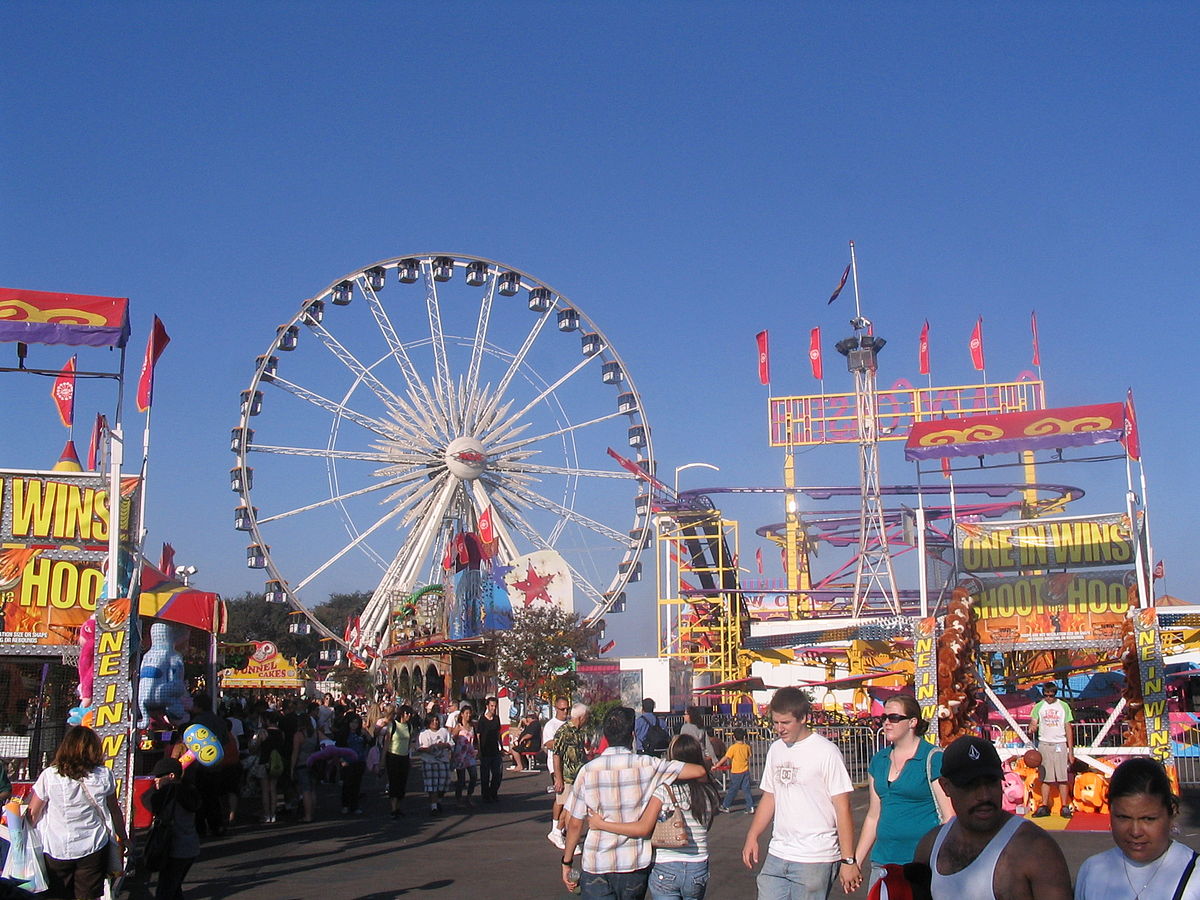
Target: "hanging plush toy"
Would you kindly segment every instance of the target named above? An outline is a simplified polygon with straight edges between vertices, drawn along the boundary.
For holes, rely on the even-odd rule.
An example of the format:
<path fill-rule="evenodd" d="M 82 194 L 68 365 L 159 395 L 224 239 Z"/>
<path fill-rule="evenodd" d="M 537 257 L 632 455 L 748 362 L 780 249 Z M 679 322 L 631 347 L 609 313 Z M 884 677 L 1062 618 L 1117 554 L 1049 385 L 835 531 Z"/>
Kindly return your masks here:
<path fill-rule="evenodd" d="M 153 721 L 157 726 L 163 723 L 177 724 L 185 720 L 189 703 L 184 676 L 184 661 L 174 644 L 181 638 L 180 630 L 166 623 L 154 623 L 150 630 L 151 645 L 144 654 L 139 674 L 140 679 L 138 695 L 139 715 L 138 728 L 150 728 Z"/>
<path fill-rule="evenodd" d="M 77 667 L 79 678 L 78 694 L 81 701 L 80 707 L 90 707 L 93 693 L 94 675 L 94 664 L 97 622 L 94 615 L 86 620 L 80 628 L 78 640 L 80 651 Z"/>

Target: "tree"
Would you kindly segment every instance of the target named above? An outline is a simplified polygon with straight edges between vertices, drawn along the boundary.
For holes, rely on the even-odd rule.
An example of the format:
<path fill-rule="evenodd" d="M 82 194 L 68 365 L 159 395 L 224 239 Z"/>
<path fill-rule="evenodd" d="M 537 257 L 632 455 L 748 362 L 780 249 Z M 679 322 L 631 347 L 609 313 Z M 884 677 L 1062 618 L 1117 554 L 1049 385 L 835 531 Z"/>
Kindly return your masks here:
<path fill-rule="evenodd" d="M 581 681 L 574 668 L 574 661 L 595 652 L 596 627 L 582 623 L 579 616 L 556 607 L 525 610 L 515 620 L 512 629 L 495 633 L 496 661 L 501 679 L 510 683 L 521 696 L 570 696 Z"/>
<path fill-rule="evenodd" d="M 316 662 L 313 658 L 322 645 L 318 634 L 294 634 L 289 631 L 289 624 L 307 619 L 295 614 L 289 605 L 266 603 L 264 594 L 247 592 L 239 597 L 226 601 L 228 613 L 228 625 L 224 640 L 228 643 L 255 641 L 270 641 L 275 643 L 281 654 L 302 664 Z M 361 613 L 371 595 L 366 591 L 346 594 L 334 594 L 326 601 L 313 609 L 314 615 L 336 634 L 343 634 L 348 619 Z M 226 657 L 229 665 L 239 668 L 234 653 Z"/>

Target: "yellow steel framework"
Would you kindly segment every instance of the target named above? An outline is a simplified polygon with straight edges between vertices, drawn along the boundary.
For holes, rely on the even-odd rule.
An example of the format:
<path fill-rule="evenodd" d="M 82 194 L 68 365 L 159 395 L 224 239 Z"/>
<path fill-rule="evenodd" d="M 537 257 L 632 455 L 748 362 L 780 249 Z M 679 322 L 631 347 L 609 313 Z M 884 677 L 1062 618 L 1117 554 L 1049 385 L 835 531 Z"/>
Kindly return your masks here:
<path fill-rule="evenodd" d="M 718 683 L 747 677 L 750 659 L 740 651 L 748 621 L 739 588 L 737 522 L 723 519 L 718 509 L 676 511 L 659 517 L 657 545 L 658 633 L 659 657 L 680 659 L 692 665 L 696 683 Z"/>

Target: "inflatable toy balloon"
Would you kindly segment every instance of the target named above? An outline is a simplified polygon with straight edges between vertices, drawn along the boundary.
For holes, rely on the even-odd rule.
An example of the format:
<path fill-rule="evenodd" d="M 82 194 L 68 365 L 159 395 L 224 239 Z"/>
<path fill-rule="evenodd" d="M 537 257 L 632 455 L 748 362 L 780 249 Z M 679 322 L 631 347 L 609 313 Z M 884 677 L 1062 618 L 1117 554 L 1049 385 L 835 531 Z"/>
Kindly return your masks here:
<path fill-rule="evenodd" d="M 181 635 L 181 630 L 165 623 L 154 623 L 150 629 L 151 645 L 144 654 L 139 674 L 138 704 L 139 712 L 138 728 L 150 728 L 153 719 L 165 718 L 168 722 L 179 723 L 185 719 L 189 701 L 184 675 L 184 660 L 175 646 Z"/>
<path fill-rule="evenodd" d="M 337 759 L 349 762 L 354 762 L 358 760 L 358 753 L 351 748 L 332 746 L 328 746 L 310 755 L 309 759 L 309 763 L 320 762 L 329 759 Z"/>
<path fill-rule="evenodd" d="M 223 760 L 224 753 L 221 743 L 211 729 L 201 723 L 196 723 L 187 727 L 184 731 L 182 737 L 189 754 L 202 765 L 209 767 L 215 766 Z M 186 762 L 182 758 L 180 762 L 186 766 Z"/>

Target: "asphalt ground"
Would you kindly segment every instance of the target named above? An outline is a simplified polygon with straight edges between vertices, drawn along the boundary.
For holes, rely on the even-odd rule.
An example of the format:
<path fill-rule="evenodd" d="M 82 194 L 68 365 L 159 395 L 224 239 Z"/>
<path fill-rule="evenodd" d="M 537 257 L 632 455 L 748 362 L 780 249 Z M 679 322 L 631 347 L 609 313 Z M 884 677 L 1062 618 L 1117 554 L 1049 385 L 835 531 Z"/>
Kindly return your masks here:
<path fill-rule="evenodd" d="M 281 815 L 277 825 L 256 824 L 260 810 L 258 800 L 242 800 L 240 823 L 221 837 L 207 837 L 184 886 L 187 900 L 222 900 L 226 898 L 269 898 L 273 900 L 468 900 L 517 900 L 570 897 L 560 882 L 560 851 L 546 839 L 551 801 L 546 773 L 505 773 L 499 803 L 460 809 L 450 797 L 441 816 L 429 816 L 425 795 L 420 792 L 419 767 L 415 767 L 404 818 L 391 819 L 381 783 L 369 774 L 364 780 L 363 815 L 341 815 L 338 785 L 320 785 L 316 821 L 305 824 Z M 750 818 L 735 807 L 733 813 L 718 815 L 709 834 L 710 864 L 709 900 L 755 897 L 754 874 L 741 864 L 741 849 Z M 1054 832 L 1074 875 L 1085 858 L 1113 846 L 1108 832 Z M 1192 797 L 1180 818 L 1180 840 L 1200 849 L 1200 797 Z M 868 800 L 865 788 L 852 796 L 856 825 L 862 820 Z M 134 878 L 125 883 L 131 897 L 141 895 Z M 851 896 L 866 897 L 865 889 Z"/>

